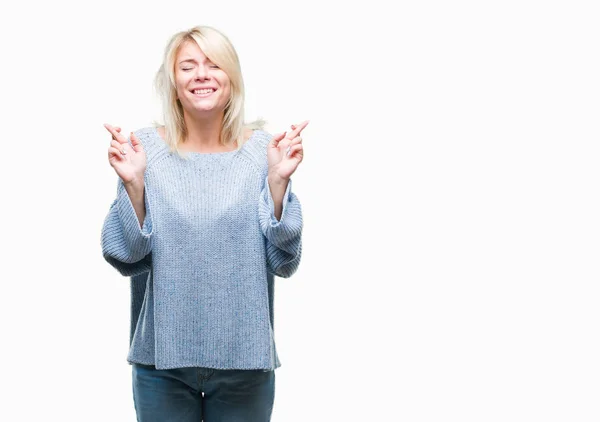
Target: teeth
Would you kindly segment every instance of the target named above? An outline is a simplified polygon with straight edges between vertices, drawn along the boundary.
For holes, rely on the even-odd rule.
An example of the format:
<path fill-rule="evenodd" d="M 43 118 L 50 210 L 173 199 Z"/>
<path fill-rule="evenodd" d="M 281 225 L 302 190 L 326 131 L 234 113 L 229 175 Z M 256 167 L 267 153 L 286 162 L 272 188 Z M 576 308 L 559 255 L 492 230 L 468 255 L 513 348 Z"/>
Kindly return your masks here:
<path fill-rule="evenodd" d="M 213 91 L 213 89 L 203 89 L 201 90 L 194 90 L 194 94 L 203 94 L 212 93 Z"/>

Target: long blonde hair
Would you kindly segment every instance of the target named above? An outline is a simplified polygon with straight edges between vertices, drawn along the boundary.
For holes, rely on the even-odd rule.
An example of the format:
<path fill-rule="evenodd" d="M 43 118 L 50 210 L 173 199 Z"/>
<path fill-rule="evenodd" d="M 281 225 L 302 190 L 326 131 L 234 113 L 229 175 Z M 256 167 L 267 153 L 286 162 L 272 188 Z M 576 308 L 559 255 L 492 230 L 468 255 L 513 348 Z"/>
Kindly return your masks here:
<path fill-rule="evenodd" d="M 218 66 L 226 73 L 230 80 L 231 94 L 226 105 L 220 139 L 220 144 L 225 145 L 233 141 L 238 149 L 243 145 L 246 131 L 264 128 L 265 121 L 260 119 L 248 124 L 244 124 L 244 85 L 238 56 L 230 40 L 221 32 L 211 26 L 197 26 L 188 30 L 179 32 L 172 36 L 165 49 L 163 61 L 155 77 L 155 88 L 161 100 L 163 117 L 165 129 L 165 140 L 171 151 L 185 158 L 178 146 L 184 141 L 187 134 L 182 105 L 178 100 L 175 82 L 175 61 L 179 50 L 184 43 L 189 41 L 195 42 L 209 60 Z"/>

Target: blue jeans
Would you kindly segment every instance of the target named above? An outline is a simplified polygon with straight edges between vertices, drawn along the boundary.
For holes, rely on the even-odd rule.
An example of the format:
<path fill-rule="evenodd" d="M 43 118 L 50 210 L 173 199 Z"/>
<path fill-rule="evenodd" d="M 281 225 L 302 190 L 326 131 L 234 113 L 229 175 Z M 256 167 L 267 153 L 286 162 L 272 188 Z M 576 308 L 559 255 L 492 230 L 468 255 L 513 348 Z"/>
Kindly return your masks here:
<path fill-rule="evenodd" d="M 132 375 L 134 403 L 139 422 L 167 422 L 171 421 L 184 422 L 266 422 L 270 421 L 274 399 L 275 376 L 274 371 L 250 370 L 222 370 L 206 368 L 182 368 L 163 370 L 158 370 L 153 366 L 133 364 Z"/>

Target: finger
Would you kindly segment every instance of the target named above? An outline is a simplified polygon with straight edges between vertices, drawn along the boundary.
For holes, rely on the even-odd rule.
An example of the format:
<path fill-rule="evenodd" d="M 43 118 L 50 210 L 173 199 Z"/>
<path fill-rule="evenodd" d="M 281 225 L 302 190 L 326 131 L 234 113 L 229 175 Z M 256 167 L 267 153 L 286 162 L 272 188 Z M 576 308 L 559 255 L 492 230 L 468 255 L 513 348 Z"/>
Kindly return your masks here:
<path fill-rule="evenodd" d="M 122 144 L 117 141 L 118 140 L 113 139 L 111 142 L 111 147 L 112 147 L 118 150 L 122 155 L 126 155 L 127 154 L 127 150 L 125 148 L 125 144 Z"/>
<path fill-rule="evenodd" d="M 126 138 L 122 135 L 112 126 L 108 124 L 104 124 L 104 126 L 112 135 L 114 139 L 121 143 L 126 143 L 128 142 Z"/>
<path fill-rule="evenodd" d="M 302 143 L 302 137 L 298 136 L 290 141 L 290 145 L 296 145 L 294 144 Z"/>
<path fill-rule="evenodd" d="M 116 133 L 118 133 L 112 125 L 106 123 L 102 125 L 111 133 L 113 139 L 116 139 Z"/>
<path fill-rule="evenodd" d="M 303 145 L 301 144 L 295 144 L 297 145 L 292 145 L 289 147 L 288 148 L 286 154 L 288 157 L 292 157 L 296 153 L 299 151 L 303 151 Z M 299 155 L 298 153 L 297 156 Z"/>
<path fill-rule="evenodd" d="M 133 147 L 134 151 L 139 152 L 143 151 L 143 146 L 141 142 L 133 132 L 131 132 L 130 135 L 131 143 Z"/>
<path fill-rule="evenodd" d="M 115 129 L 117 132 L 121 132 L 121 128 L 119 127 L 115 127 Z"/>
<path fill-rule="evenodd" d="M 104 123 L 103 125 L 105 128 L 106 129 L 112 134 L 112 130 L 114 130 L 114 129 L 110 124 Z M 113 134 L 112 139 L 116 139 L 115 138 Z"/>
<path fill-rule="evenodd" d="M 285 138 L 286 132 L 280 132 L 282 133 L 275 134 L 271 140 L 269 144 L 270 147 L 274 147 L 276 148 L 281 140 Z"/>
<path fill-rule="evenodd" d="M 119 160 L 120 160 L 124 158 L 121 153 L 117 148 L 111 146 L 108 149 L 109 160 L 114 157 L 115 158 Z"/>
<path fill-rule="evenodd" d="M 296 127 L 288 134 L 287 138 L 292 139 L 299 135 L 302 130 L 308 125 L 309 121 L 307 120 L 297 125 L 293 125 Z"/>

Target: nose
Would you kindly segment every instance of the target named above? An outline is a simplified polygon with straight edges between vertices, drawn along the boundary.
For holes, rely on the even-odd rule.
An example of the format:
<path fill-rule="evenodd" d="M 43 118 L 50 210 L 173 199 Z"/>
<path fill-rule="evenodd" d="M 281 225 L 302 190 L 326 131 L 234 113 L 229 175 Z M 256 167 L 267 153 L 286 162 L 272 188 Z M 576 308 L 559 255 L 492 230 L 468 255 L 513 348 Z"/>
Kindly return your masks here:
<path fill-rule="evenodd" d="M 197 66 L 197 70 L 195 78 L 197 80 L 205 80 L 209 78 L 209 74 L 206 66 L 202 65 Z"/>

